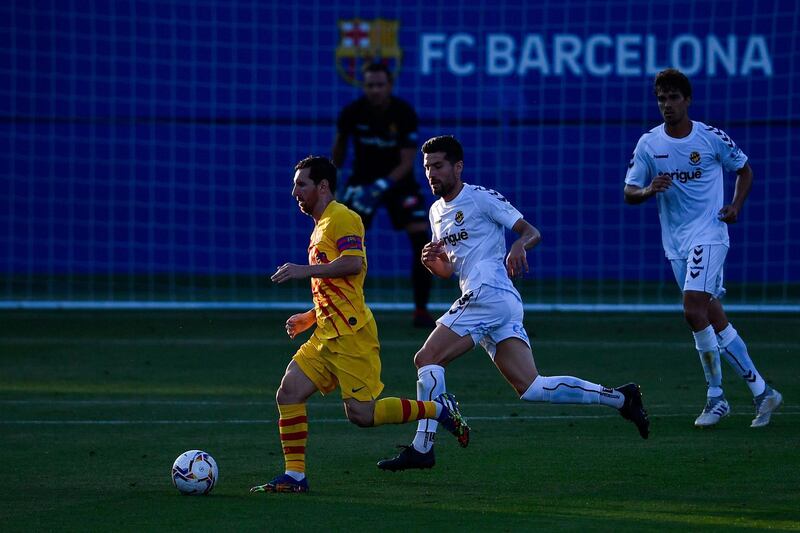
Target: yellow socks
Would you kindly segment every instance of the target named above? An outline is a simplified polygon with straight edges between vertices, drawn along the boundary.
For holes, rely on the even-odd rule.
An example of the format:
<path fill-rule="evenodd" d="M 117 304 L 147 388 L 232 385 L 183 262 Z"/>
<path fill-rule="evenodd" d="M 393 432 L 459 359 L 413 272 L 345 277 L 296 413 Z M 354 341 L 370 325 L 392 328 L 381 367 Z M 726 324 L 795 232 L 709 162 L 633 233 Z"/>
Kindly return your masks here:
<path fill-rule="evenodd" d="M 422 419 L 436 419 L 441 406 L 435 402 L 431 401 L 422 401 L 393 397 L 379 399 L 375 403 L 373 425 L 377 426 L 385 424 L 399 424 Z"/>
<path fill-rule="evenodd" d="M 305 453 L 308 431 L 306 404 L 289 404 L 287 405 L 278 405 L 280 417 L 278 423 L 281 443 L 285 460 L 286 471 L 305 472 Z"/>

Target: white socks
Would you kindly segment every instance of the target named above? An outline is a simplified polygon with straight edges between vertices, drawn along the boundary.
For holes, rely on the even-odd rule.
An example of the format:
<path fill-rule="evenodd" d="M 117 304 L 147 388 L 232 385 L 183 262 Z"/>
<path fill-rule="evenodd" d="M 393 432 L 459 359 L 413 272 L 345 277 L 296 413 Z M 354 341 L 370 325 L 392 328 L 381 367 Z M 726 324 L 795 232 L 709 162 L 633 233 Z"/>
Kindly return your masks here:
<path fill-rule="evenodd" d="M 618 391 L 571 376 L 555 376 L 547 377 L 539 375 L 520 398 L 523 400 L 534 402 L 543 402 L 567 404 L 603 404 L 618 409 L 622 407 L 624 402 L 624 395 Z"/>
<path fill-rule="evenodd" d="M 417 400 L 427 401 L 431 401 L 446 391 L 445 384 L 445 369 L 439 365 L 427 365 L 418 369 L 417 394 Z M 419 452 L 426 453 L 433 447 L 436 431 L 438 427 L 438 421 L 430 419 L 419 419 L 416 434 L 412 442 L 412 446 Z"/>
<path fill-rule="evenodd" d="M 717 334 L 717 338 L 721 354 L 741 378 L 745 381 L 754 397 L 763 393 L 766 387 L 766 383 L 755 367 L 748 353 L 747 348 L 744 342 L 730 323 L 727 327 Z"/>
<path fill-rule="evenodd" d="M 705 329 L 698 332 L 693 332 L 695 343 L 708 386 L 707 398 L 722 396 L 723 392 L 721 385 L 722 377 L 718 344 L 716 335 L 714 332 L 713 326 L 709 325 Z"/>

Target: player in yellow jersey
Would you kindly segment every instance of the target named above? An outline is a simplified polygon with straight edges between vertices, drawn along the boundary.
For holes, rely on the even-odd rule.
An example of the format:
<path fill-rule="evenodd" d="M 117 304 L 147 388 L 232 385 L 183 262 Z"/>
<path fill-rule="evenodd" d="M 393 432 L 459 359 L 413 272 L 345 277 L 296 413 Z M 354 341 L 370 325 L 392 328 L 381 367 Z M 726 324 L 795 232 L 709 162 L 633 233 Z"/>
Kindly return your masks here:
<path fill-rule="evenodd" d="M 381 366 L 376 322 L 364 299 L 363 286 L 367 265 L 363 223 L 357 214 L 335 200 L 337 170 L 331 161 L 324 157 L 309 156 L 296 164 L 292 194 L 302 212 L 312 217 L 316 223 L 309 244 L 309 265 L 287 263 L 279 267 L 270 279 L 277 284 L 296 279 L 311 278 L 314 308 L 306 312 L 293 315 L 286 322 L 286 332 L 292 338 L 316 325 L 311 338 L 300 347 L 287 367 L 276 396 L 279 413 L 279 431 L 285 462 L 285 473 L 264 484 L 252 488 L 250 492 L 308 492 L 308 484 L 305 474 L 305 451 L 308 434 L 306 402 L 316 391 L 326 394 L 340 387 L 347 418 L 356 425 L 364 427 L 411 422 L 423 419 L 436 419 L 457 437 L 461 446 L 466 447 L 469 441 L 469 428 L 461 415 L 454 397 L 444 393 L 431 402 L 392 397 L 377 399 L 384 388 L 380 378 Z"/>

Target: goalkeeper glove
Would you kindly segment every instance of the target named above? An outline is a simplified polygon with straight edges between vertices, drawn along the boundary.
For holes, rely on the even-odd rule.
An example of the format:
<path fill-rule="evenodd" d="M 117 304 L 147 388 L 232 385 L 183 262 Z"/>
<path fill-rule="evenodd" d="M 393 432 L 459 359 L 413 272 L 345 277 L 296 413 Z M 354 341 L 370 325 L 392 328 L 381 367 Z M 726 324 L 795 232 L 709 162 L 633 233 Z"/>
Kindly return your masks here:
<path fill-rule="evenodd" d="M 363 196 L 364 190 L 363 186 L 347 186 L 342 197 L 342 203 L 352 208 L 355 201 Z"/>
<path fill-rule="evenodd" d="M 344 201 L 350 205 L 356 211 L 365 215 L 371 215 L 374 211 L 383 196 L 392 184 L 391 180 L 384 178 L 380 178 L 370 185 L 362 186 L 348 187 L 345 193 Z"/>

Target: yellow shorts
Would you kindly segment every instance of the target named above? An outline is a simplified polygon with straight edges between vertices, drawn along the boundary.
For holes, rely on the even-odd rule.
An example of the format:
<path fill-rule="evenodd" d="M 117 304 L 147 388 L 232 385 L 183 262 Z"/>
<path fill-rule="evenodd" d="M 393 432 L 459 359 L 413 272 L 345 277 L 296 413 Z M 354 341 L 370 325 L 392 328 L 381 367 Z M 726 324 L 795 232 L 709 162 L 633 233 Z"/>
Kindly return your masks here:
<path fill-rule="evenodd" d="M 368 401 L 376 399 L 385 387 L 380 379 L 381 368 L 380 353 L 376 322 L 373 318 L 354 334 L 325 339 L 318 337 L 315 332 L 297 351 L 293 359 L 308 378 L 315 384 L 322 394 L 326 394 L 334 390 L 339 384 L 343 399 L 352 398 L 361 401 Z"/>

